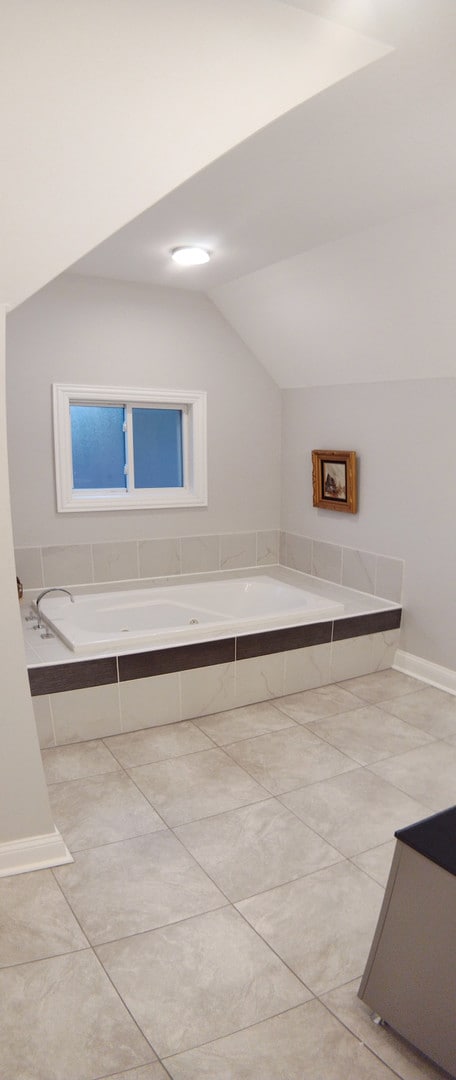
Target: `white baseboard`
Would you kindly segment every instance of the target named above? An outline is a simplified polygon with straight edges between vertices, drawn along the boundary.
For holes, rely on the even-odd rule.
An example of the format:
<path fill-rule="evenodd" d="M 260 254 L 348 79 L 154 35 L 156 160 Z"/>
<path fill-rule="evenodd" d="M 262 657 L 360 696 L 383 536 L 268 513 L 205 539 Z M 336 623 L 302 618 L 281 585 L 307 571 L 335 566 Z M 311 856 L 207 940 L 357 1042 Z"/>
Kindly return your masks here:
<path fill-rule="evenodd" d="M 9 876 L 73 862 L 74 861 L 59 832 L 56 830 L 52 833 L 24 838 L 0 844 L 0 877 Z"/>
<path fill-rule="evenodd" d="M 456 695 L 456 671 L 439 665 L 414 655 L 401 650 L 397 650 L 395 655 L 393 668 L 405 674 L 412 676 L 454 695 Z"/>

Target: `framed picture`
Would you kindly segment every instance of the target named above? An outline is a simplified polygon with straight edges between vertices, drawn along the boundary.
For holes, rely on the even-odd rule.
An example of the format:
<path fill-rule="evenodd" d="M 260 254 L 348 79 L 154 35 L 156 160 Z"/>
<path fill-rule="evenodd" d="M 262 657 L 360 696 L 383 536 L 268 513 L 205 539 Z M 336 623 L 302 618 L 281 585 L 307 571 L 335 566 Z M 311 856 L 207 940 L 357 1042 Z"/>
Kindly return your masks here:
<path fill-rule="evenodd" d="M 312 450 L 313 487 L 313 505 L 316 507 L 351 513 L 357 513 L 356 451 L 342 451 Z"/>

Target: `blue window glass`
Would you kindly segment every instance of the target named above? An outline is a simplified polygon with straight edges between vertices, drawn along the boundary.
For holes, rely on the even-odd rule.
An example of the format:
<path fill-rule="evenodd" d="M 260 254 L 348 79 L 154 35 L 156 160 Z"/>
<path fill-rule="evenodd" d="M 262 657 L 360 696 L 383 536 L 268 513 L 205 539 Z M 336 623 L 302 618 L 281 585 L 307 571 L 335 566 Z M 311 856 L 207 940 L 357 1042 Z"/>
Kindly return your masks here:
<path fill-rule="evenodd" d="M 125 460 L 124 408 L 115 406 L 82 405 L 70 404 L 73 465 L 73 485 L 75 490 L 90 489 L 117 489 L 126 487 Z"/>
<path fill-rule="evenodd" d="M 182 430 L 182 409 L 164 409 L 132 408 L 135 488 L 174 488 L 183 487 Z"/>

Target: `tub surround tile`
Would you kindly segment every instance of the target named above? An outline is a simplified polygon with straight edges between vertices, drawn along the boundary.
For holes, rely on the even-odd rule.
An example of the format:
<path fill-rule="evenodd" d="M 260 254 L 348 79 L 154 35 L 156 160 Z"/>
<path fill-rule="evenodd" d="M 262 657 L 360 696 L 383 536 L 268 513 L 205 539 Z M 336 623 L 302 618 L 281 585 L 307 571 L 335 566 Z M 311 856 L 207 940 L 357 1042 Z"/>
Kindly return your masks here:
<path fill-rule="evenodd" d="M 287 539 L 288 535 L 285 531 L 280 531 L 279 536 L 279 563 L 284 566 L 288 566 L 287 557 Z"/>
<path fill-rule="evenodd" d="M 236 699 L 232 704 L 240 706 L 251 704 L 273 698 L 280 697 L 283 692 L 284 672 L 284 653 L 276 653 L 271 655 L 259 656 L 243 660 L 237 660 L 235 665 Z"/>
<path fill-rule="evenodd" d="M 0 1020 L 0 1074 L 6 1078 L 19 1077 L 23 1080 L 61 1080 L 64 1076 L 76 1080 L 91 1080 L 150 1062 L 155 1055 L 129 1014 L 95 956 L 88 950 L 13 967 L 0 972 L 0 997 L 2 1001 Z"/>
<path fill-rule="evenodd" d="M 240 635 L 236 640 L 236 658 L 240 660 L 271 653 L 275 653 L 317 645 L 331 641 L 332 631 L 332 622 L 328 620 L 320 623 L 309 623 L 299 626 L 294 626 L 253 634 Z"/>
<path fill-rule="evenodd" d="M 181 713 L 182 719 L 189 719 L 233 708 L 236 703 L 235 696 L 235 663 L 218 664 L 200 669 L 180 671 L 181 697 Z"/>
<path fill-rule="evenodd" d="M 378 612 L 338 619 L 334 620 L 334 628 L 333 641 L 339 641 L 348 638 L 352 638 L 400 628 L 402 609 L 393 609 L 388 611 Z"/>
<path fill-rule="evenodd" d="M 136 1021 L 161 1057 L 177 1053 L 252 1024 L 309 999 L 310 993 L 235 911 L 227 908 L 190 919 L 185 922 L 99 947 L 97 951 L 102 963 Z"/>
<path fill-rule="evenodd" d="M 190 753 L 213 748 L 212 742 L 199 728 L 189 721 L 185 721 L 164 727 L 138 731 L 107 738 L 105 744 L 123 768 L 129 768 L 171 758 L 183 756 Z"/>
<path fill-rule="evenodd" d="M 312 542 L 310 538 L 291 533 L 285 533 L 285 564 L 291 568 L 306 573 L 312 573 Z"/>
<path fill-rule="evenodd" d="M 224 534 L 220 536 L 220 569 L 225 570 L 234 568 L 251 567 L 256 565 L 256 533 Z"/>
<path fill-rule="evenodd" d="M 258 784 L 221 749 L 213 749 L 156 763 L 136 767 L 129 770 L 130 775 L 136 784 L 167 824 L 172 827 L 251 803 L 264 800 L 266 794 L 265 789 Z"/>
<path fill-rule="evenodd" d="M 371 594 L 375 593 L 375 584 L 377 557 L 375 554 L 349 548 L 342 548 L 342 574 L 341 583 L 345 586 L 353 588 Z"/>
<path fill-rule="evenodd" d="M 256 562 L 258 566 L 264 566 L 279 563 L 279 534 L 278 530 L 265 530 L 256 533 Z"/>
<path fill-rule="evenodd" d="M 15 555 L 16 573 L 23 585 L 24 589 L 30 589 L 35 588 L 40 590 L 43 586 L 43 575 L 41 555 L 41 550 L 38 546 L 28 548 L 15 548 Z"/>
<path fill-rule="evenodd" d="M 46 547 L 42 548 L 43 575 L 45 587 L 66 585 L 84 584 L 94 582 L 91 544 L 86 544 Z"/>
<path fill-rule="evenodd" d="M 332 683 L 343 682 L 347 689 L 352 689 L 345 680 L 351 680 L 355 677 L 366 675 L 372 671 L 372 637 L 367 635 L 333 642 L 331 649 L 330 676 Z"/>
<path fill-rule="evenodd" d="M 426 804 L 408 796 L 389 783 L 365 769 L 359 768 L 352 772 L 326 779 L 314 785 L 282 795 L 280 800 L 302 820 L 345 856 L 351 857 L 390 840 L 397 829 L 429 815 Z M 429 755 L 429 746 L 423 751 Z"/>
<path fill-rule="evenodd" d="M 438 738 L 444 738 L 456 733 L 456 696 L 452 695 L 433 687 L 422 685 L 422 689 L 414 693 L 409 693 L 399 698 L 382 702 L 382 708 L 386 712 L 405 721 Z"/>
<path fill-rule="evenodd" d="M 340 750 L 361 765 L 366 765 L 416 748 L 433 741 L 433 736 L 421 731 L 410 723 L 406 723 L 386 713 L 376 706 L 365 706 L 360 708 L 359 703 L 353 711 L 341 712 L 335 716 L 314 721 L 311 726 L 312 733 L 323 739 Z"/>
<path fill-rule="evenodd" d="M 404 564 L 402 560 L 378 555 L 377 560 L 376 583 L 375 592 L 377 596 L 399 603 L 401 602 L 403 580 Z"/>
<path fill-rule="evenodd" d="M 32 695 L 54 694 L 61 691 L 69 691 L 117 682 L 117 665 L 115 657 L 108 657 L 99 659 L 52 664 L 29 668 L 29 680 Z"/>
<path fill-rule="evenodd" d="M 293 720 L 279 711 L 274 705 L 267 702 L 262 702 L 207 716 L 203 719 L 199 718 L 195 721 L 199 728 L 206 733 L 219 746 L 223 746 L 233 742 L 269 732 L 293 726 Z"/>
<path fill-rule="evenodd" d="M 319 995 L 362 974 L 376 925 L 384 893 L 379 885 L 350 863 L 344 861 L 241 902 L 235 906 L 260 935 L 315 994 Z"/>
<path fill-rule="evenodd" d="M 42 758 L 46 780 L 48 784 L 52 784 L 120 770 L 120 765 L 101 741 L 93 740 L 85 743 L 61 746 L 43 750 Z"/>
<path fill-rule="evenodd" d="M 121 772 L 56 784 L 49 788 L 51 807 L 56 825 L 72 852 L 158 831 L 164 828 L 163 822 L 132 781 Z"/>
<path fill-rule="evenodd" d="M 284 685 L 283 690 L 285 694 L 292 694 L 296 691 L 301 691 L 321 686 L 330 682 L 331 645 L 327 643 L 289 651 L 285 654 L 284 663 Z"/>
<path fill-rule="evenodd" d="M 418 800 L 432 811 L 442 810 L 456 803 L 456 747 L 440 741 L 422 748 L 409 751 L 398 756 L 369 766 L 370 771 L 413 798 Z M 421 815 L 424 817 L 429 816 L 428 812 Z"/>
<path fill-rule="evenodd" d="M 317 540 L 312 540 L 312 566 L 311 573 L 320 578 L 338 583 L 341 583 L 342 569 L 342 549 L 340 546 Z"/>
<path fill-rule="evenodd" d="M 391 867 L 396 841 L 393 838 L 385 843 L 352 857 L 351 861 L 380 884 L 382 887 L 386 887 Z"/>
<path fill-rule="evenodd" d="M 182 566 L 182 573 L 197 573 L 214 571 L 219 569 L 220 549 L 220 537 L 217 535 L 204 535 L 202 536 L 189 536 L 181 538 Z"/>
<path fill-rule="evenodd" d="M 143 836 L 77 854 L 73 865 L 56 869 L 55 876 L 92 945 L 127 937 L 179 921 L 227 905 L 226 898 L 169 830 L 147 836 Z M 67 868 L 71 873 L 60 873 Z"/>
<path fill-rule="evenodd" d="M 52 698 L 52 714 L 57 744 L 89 740 L 121 732 L 118 687 L 114 682 L 108 685 L 95 686 L 54 694 Z"/>
<path fill-rule="evenodd" d="M 399 648 L 400 636 L 400 629 L 384 631 L 372 635 L 372 670 L 385 670 L 392 667 L 395 659 L 396 650 Z"/>
<path fill-rule="evenodd" d="M 180 840 L 231 901 L 238 901 L 342 860 L 343 856 L 308 828 L 274 798 L 269 800 L 182 826 L 175 830 Z"/>
<path fill-rule="evenodd" d="M 276 1080 L 281 1077 L 291 1080 L 338 1080 L 345 1075 L 361 1080 L 394 1080 L 392 1072 L 340 1023 L 336 1022 L 320 1002 L 313 1001 L 233 1034 L 167 1059 L 166 1063 L 174 1080 L 235 1080 Z M 405 1080 L 419 1080 L 414 1076 Z"/>
<path fill-rule="evenodd" d="M 181 542 L 179 538 L 162 539 L 140 540 L 138 544 L 139 564 L 139 574 L 141 578 L 167 577 L 181 574 Z"/>
<path fill-rule="evenodd" d="M 137 579 L 139 575 L 138 566 L 138 547 L 136 541 L 125 541 L 121 542 L 113 542 L 97 543 L 92 545 L 93 571 L 95 582 L 106 582 Z"/>
<path fill-rule="evenodd" d="M 282 731 L 264 735 L 232 744 L 226 748 L 227 753 L 259 783 L 270 792 L 275 795 L 298 788 L 304 784 L 313 784 L 324 778 L 333 776 L 356 768 L 355 762 L 317 738 L 302 727 L 296 726 Z"/>
<path fill-rule="evenodd" d="M 225 639 L 205 641 L 185 646 L 179 646 L 139 653 L 119 655 L 118 660 L 120 682 L 155 675 L 232 662 L 235 658 L 235 638 L 226 638 Z"/>
<path fill-rule="evenodd" d="M 88 948 L 88 942 L 54 879 L 50 869 L 0 879 L 0 968 Z"/>
<path fill-rule="evenodd" d="M 178 672 L 119 682 L 119 686 L 121 721 L 122 732 L 135 731 L 142 728 L 148 728 L 176 722 L 180 719 L 180 703 L 179 676 Z"/>
<path fill-rule="evenodd" d="M 33 697 L 32 701 L 40 748 L 42 749 L 55 746 L 55 737 L 52 722 L 52 717 L 50 697 L 47 695 Z"/>
<path fill-rule="evenodd" d="M 276 707 L 298 723 L 305 724 L 342 712 L 359 707 L 359 699 L 342 687 L 335 685 L 331 685 L 294 694 L 282 698 L 276 702 Z"/>

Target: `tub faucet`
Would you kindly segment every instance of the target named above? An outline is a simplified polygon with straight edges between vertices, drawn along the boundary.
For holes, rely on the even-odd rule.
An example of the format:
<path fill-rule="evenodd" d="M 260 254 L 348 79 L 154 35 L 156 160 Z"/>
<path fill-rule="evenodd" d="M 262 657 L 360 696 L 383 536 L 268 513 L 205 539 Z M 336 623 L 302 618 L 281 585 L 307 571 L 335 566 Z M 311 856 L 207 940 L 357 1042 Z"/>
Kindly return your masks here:
<path fill-rule="evenodd" d="M 38 619 L 37 625 L 37 629 L 41 629 L 42 625 L 42 618 L 39 606 L 40 602 L 46 595 L 55 591 L 63 592 L 69 596 L 72 603 L 74 603 L 74 598 L 72 594 L 68 589 L 61 587 L 51 587 L 42 591 L 36 599 L 35 603 Z"/>

